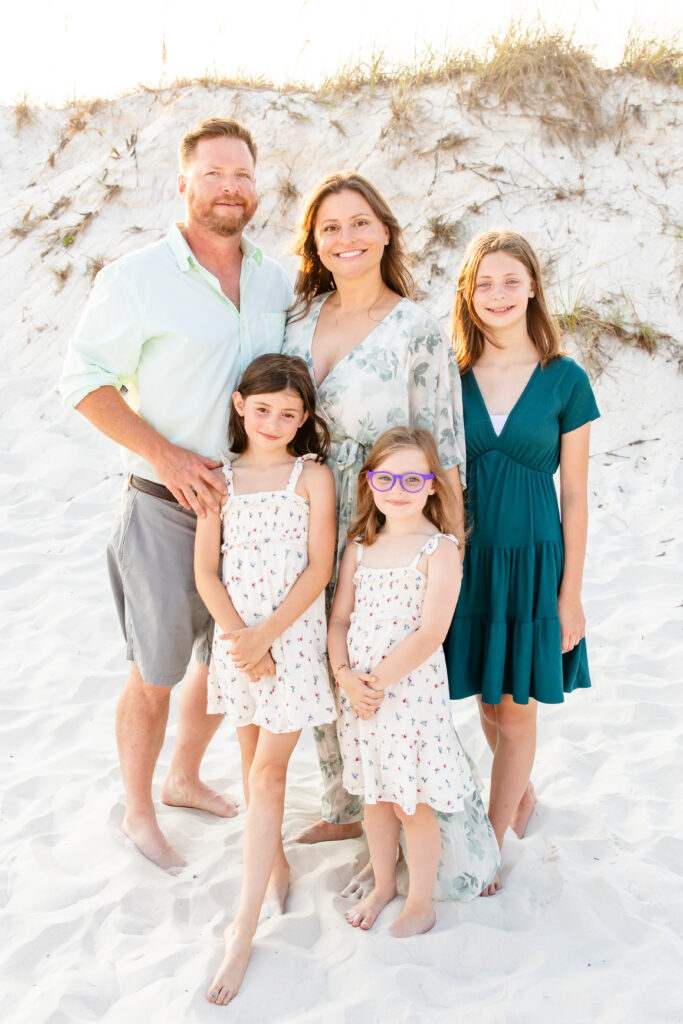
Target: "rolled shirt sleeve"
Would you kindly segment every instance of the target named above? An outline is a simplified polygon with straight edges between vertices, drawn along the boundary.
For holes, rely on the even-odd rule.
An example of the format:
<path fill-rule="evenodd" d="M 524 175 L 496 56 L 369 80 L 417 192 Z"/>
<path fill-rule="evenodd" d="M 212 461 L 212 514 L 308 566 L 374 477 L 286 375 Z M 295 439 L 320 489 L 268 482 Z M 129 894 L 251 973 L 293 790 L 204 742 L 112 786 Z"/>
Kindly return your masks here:
<path fill-rule="evenodd" d="M 85 396 L 103 386 L 112 386 L 119 390 L 123 387 L 130 388 L 136 377 L 143 345 L 147 336 L 144 312 L 136 303 L 133 295 L 122 278 L 117 263 L 102 269 L 96 277 L 91 294 L 78 324 L 67 354 L 60 384 L 60 390 L 65 404 L 75 408 Z"/>

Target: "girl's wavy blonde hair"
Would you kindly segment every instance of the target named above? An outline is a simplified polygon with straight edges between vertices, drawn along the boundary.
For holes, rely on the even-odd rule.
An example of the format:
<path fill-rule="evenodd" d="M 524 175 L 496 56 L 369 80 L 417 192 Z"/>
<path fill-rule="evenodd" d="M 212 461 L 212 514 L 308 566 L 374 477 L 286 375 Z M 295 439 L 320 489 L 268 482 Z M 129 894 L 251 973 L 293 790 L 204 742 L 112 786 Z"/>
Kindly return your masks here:
<path fill-rule="evenodd" d="M 356 513 L 350 525 L 347 536 L 349 540 L 361 539 L 364 544 L 370 545 L 375 541 L 377 533 L 385 522 L 385 517 L 376 506 L 366 472 L 376 470 L 386 458 L 406 448 L 416 448 L 424 453 L 430 473 L 434 473 L 434 493 L 430 495 L 424 508 L 424 515 L 441 533 L 455 533 L 455 527 L 448 509 L 452 506 L 453 493 L 440 461 L 435 441 L 432 435 L 424 429 L 407 427 L 395 427 L 382 434 L 372 447 L 361 469 L 358 480 Z"/>
<path fill-rule="evenodd" d="M 526 315 L 528 333 L 538 352 L 541 367 L 563 355 L 559 330 L 547 307 L 538 257 L 527 240 L 517 233 L 507 230 L 493 230 L 474 237 L 468 246 L 460 269 L 452 317 L 452 339 L 461 374 L 466 374 L 482 355 L 485 343 L 484 328 L 474 309 L 473 298 L 477 275 L 482 258 L 487 254 L 502 251 L 507 253 L 522 263 L 534 282 L 535 295 L 529 298 Z"/>

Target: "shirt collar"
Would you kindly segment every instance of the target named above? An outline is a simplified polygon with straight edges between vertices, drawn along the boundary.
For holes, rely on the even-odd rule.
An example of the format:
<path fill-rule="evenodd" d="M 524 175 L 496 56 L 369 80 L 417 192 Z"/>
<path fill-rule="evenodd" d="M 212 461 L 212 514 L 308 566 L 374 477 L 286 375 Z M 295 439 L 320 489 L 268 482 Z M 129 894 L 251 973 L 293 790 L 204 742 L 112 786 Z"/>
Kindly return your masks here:
<path fill-rule="evenodd" d="M 182 234 L 183 222 L 176 222 L 171 227 L 167 235 L 166 240 L 181 271 L 185 272 L 191 268 L 199 265 L 197 260 Z M 246 260 L 261 266 L 263 261 L 262 251 L 246 237 L 242 236 L 240 243 L 240 248 Z"/>

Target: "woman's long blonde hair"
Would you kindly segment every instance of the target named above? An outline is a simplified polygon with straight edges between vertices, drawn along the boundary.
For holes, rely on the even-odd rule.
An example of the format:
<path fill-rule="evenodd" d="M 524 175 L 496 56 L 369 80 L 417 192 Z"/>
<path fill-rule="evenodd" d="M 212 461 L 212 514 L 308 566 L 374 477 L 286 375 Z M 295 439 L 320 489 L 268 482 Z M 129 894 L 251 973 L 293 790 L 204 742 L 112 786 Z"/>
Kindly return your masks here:
<path fill-rule="evenodd" d="M 374 503 L 373 494 L 366 472 L 377 469 L 385 459 L 406 448 L 417 448 L 425 454 L 430 473 L 434 473 L 434 492 L 428 497 L 423 514 L 442 533 L 455 533 L 455 528 L 448 509 L 452 506 L 452 490 L 440 462 L 436 444 L 432 435 L 422 428 L 395 427 L 383 433 L 377 440 L 368 454 L 360 472 L 358 480 L 356 513 L 347 534 L 349 540 L 361 538 L 364 544 L 371 545 L 386 519 Z"/>
<path fill-rule="evenodd" d="M 538 258 L 528 241 L 517 233 L 501 229 L 483 233 L 475 237 L 468 246 L 460 269 L 452 317 L 452 339 L 461 374 L 467 373 L 482 355 L 485 343 L 484 328 L 474 309 L 473 298 L 477 275 L 482 258 L 489 253 L 504 251 L 522 263 L 534 282 L 534 294 L 529 300 L 526 313 L 528 333 L 538 352 L 541 367 L 545 366 L 548 362 L 563 355 L 559 330 L 547 308 Z"/>
<path fill-rule="evenodd" d="M 414 282 L 408 267 L 408 261 L 404 246 L 402 230 L 386 201 L 368 180 L 356 172 L 336 172 L 322 179 L 307 197 L 300 227 L 293 245 L 293 252 L 301 258 L 295 284 L 294 321 L 307 315 L 316 296 L 336 289 L 332 274 L 323 265 L 318 255 L 315 239 L 315 225 L 320 205 L 329 195 L 346 191 L 355 191 L 364 198 L 375 214 L 389 231 L 389 240 L 385 247 L 380 266 L 380 270 L 383 281 L 392 291 L 405 298 L 413 298 Z"/>

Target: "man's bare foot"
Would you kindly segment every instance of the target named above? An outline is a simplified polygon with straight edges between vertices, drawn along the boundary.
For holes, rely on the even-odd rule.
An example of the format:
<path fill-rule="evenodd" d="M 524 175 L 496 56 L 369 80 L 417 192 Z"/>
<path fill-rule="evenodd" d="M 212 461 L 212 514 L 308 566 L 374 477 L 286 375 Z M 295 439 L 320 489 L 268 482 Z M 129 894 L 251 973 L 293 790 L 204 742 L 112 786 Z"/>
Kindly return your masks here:
<path fill-rule="evenodd" d="M 511 827 L 518 837 L 520 839 L 524 838 L 529 821 L 537 801 L 535 791 L 530 781 L 521 799 L 514 817 L 511 823 Z"/>
<path fill-rule="evenodd" d="M 287 896 L 289 891 L 290 879 L 290 867 L 285 858 L 282 862 L 278 860 L 274 866 L 270 876 L 263 903 L 264 917 L 269 917 L 285 913 Z"/>
<path fill-rule="evenodd" d="M 480 896 L 493 896 L 502 889 L 502 883 L 498 873 L 496 873 L 491 883 L 488 885 L 481 891 Z"/>
<path fill-rule="evenodd" d="M 183 857 L 178 854 L 168 842 L 161 831 L 155 819 L 145 818 L 136 819 L 126 814 L 120 826 L 121 830 L 134 844 L 144 856 L 164 870 L 173 875 L 179 874 L 182 869 L 187 863 Z"/>
<path fill-rule="evenodd" d="M 245 933 L 233 925 L 231 929 L 224 931 L 225 955 L 206 994 L 207 1000 L 217 1005 L 225 1005 L 231 1001 L 238 992 L 248 964 L 252 943 L 252 933 Z"/>
<path fill-rule="evenodd" d="M 332 824 L 322 820 L 302 830 L 296 837 L 295 842 L 306 844 L 314 844 L 320 842 L 343 840 L 361 837 L 363 829 L 362 822 L 358 821 L 345 824 Z"/>
<path fill-rule="evenodd" d="M 345 919 L 354 927 L 359 927 L 364 930 L 370 929 L 383 909 L 396 895 L 395 889 L 384 891 L 374 888 L 360 903 L 345 912 Z"/>
<path fill-rule="evenodd" d="M 389 932 L 395 937 L 400 938 L 426 933 L 434 926 L 436 919 L 436 915 L 433 907 L 417 911 L 416 910 L 408 911 L 406 907 L 389 928 Z"/>
<path fill-rule="evenodd" d="M 356 902 L 366 898 L 373 890 L 375 883 L 374 872 L 371 861 L 368 861 L 364 868 L 354 875 L 344 889 L 341 891 L 340 896 L 346 899 L 352 899 Z"/>
<path fill-rule="evenodd" d="M 162 786 L 161 793 L 161 799 L 164 804 L 171 806 L 187 807 L 206 811 L 221 817 L 228 818 L 236 816 L 238 809 L 238 803 L 230 797 L 219 793 L 198 779 L 193 781 L 177 776 L 167 776 Z"/>

